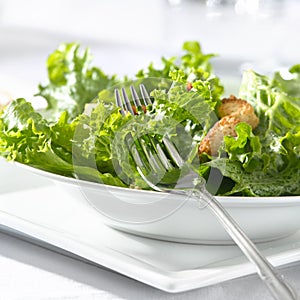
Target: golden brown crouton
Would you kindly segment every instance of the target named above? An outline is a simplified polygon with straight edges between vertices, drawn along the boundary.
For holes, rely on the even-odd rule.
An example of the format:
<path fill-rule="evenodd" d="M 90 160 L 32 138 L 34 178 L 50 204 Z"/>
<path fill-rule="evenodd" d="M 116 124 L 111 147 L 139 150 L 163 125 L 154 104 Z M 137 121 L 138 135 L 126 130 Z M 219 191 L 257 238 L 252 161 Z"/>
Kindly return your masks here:
<path fill-rule="evenodd" d="M 212 127 L 208 133 L 201 142 L 199 146 L 199 153 L 203 153 L 204 152 L 210 155 L 217 155 L 218 151 L 219 148 L 223 140 L 224 136 L 236 136 L 235 127 L 239 122 L 240 124 L 240 120 L 234 116 L 225 116 Z"/>
<path fill-rule="evenodd" d="M 222 103 L 218 109 L 218 113 L 220 118 L 224 117 L 225 116 L 232 115 L 237 116 L 240 120 L 240 122 L 245 122 L 251 125 L 252 129 L 254 129 L 258 126 L 259 120 L 257 116 L 256 116 L 253 108 L 247 101 L 240 99 L 236 98 L 236 97 L 232 95 L 228 98 L 223 98 Z"/>
<path fill-rule="evenodd" d="M 214 156 L 218 154 L 218 150 L 225 136 L 236 136 L 235 127 L 238 123 L 244 122 L 247 123 L 254 129 L 258 126 L 259 120 L 257 116 L 255 115 L 253 107 L 246 101 L 235 97 L 231 95 L 230 97 L 222 100 L 222 103 L 218 109 L 218 114 L 221 119 L 212 127 L 208 133 L 201 142 L 199 146 L 199 154 L 206 153 Z"/>

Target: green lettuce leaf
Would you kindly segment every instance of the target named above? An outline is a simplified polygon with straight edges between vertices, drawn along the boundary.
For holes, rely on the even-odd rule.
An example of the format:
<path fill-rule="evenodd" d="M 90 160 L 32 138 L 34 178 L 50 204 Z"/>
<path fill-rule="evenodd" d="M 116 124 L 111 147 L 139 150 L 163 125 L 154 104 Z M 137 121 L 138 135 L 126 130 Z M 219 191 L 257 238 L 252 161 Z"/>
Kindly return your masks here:
<path fill-rule="evenodd" d="M 253 133 L 249 125 L 241 123 L 236 126 L 237 137 L 225 137 L 223 147 L 218 158 L 209 160 L 200 169 L 200 173 L 207 177 L 209 168 L 217 169 L 224 176 L 230 179 L 232 188 L 223 190 L 224 195 L 237 194 L 256 196 L 266 196 L 299 195 L 300 161 L 299 141 L 300 131 L 300 100 L 296 84 L 299 79 L 297 71 L 299 67 L 295 66 L 291 70 L 296 74 L 294 79 L 285 80 L 277 73 L 271 78 L 249 71 L 245 72 L 242 83 L 239 96 L 252 104 L 260 120 L 259 126 Z"/>
<path fill-rule="evenodd" d="M 278 86 L 280 90 L 292 97 L 300 98 L 300 91 L 299 87 L 300 81 L 300 64 L 291 67 L 288 74 L 285 74 L 285 78 L 287 75 L 288 79 L 284 78 L 281 72 L 277 72 L 274 74 L 273 83 L 274 86 Z"/>
<path fill-rule="evenodd" d="M 148 113 L 137 118 L 133 118 L 129 115 L 123 117 L 114 103 L 114 97 L 110 87 L 117 83 L 116 77 L 106 75 L 99 69 L 95 67 L 90 68 L 91 56 L 88 49 L 81 53 L 79 44 L 63 44 L 49 56 L 47 63 L 48 71 L 48 84 L 40 87 L 39 95 L 45 98 L 48 104 L 46 110 L 35 111 L 31 105 L 25 100 L 14 101 L 3 113 L 0 120 L 1 136 L 1 155 L 9 159 L 15 160 L 50 172 L 73 177 L 122 186 L 125 184 L 118 178 L 119 173 L 125 174 L 123 180 L 127 185 L 146 186 L 133 168 L 133 175 L 129 172 L 123 158 L 124 139 L 116 139 L 116 134 L 121 131 L 128 122 L 136 122 L 142 118 L 157 118 L 157 122 L 152 122 L 149 128 L 158 128 L 163 135 L 167 130 L 170 135 L 177 136 L 183 152 L 190 148 L 194 140 L 199 140 L 205 133 L 214 121 L 214 108 L 220 98 L 213 96 L 210 78 L 211 66 L 209 62 L 210 55 L 203 55 L 199 43 L 191 42 L 183 46 L 185 53 L 181 58 L 181 64 L 177 65 L 173 59 L 163 59 L 165 65 L 162 71 L 149 68 L 149 73 L 139 79 L 153 89 L 159 87 L 167 90 L 156 90 L 152 95 L 156 100 L 154 105 L 148 108 Z M 168 74 L 172 71 L 184 72 L 185 79 L 178 80 L 179 84 L 171 87 L 170 80 L 163 80 L 162 75 L 170 78 Z M 98 94 L 99 98 L 92 101 L 94 106 L 90 115 L 82 114 L 85 106 Z M 194 84 L 193 90 L 188 91 L 186 84 L 187 78 L 193 71 L 199 77 L 190 79 Z M 161 115 L 171 120 L 169 125 L 161 119 Z M 181 137 L 183 132 L 190 136 L 190 140 Z M 154 80 L 148 77 L 153 70 L 152 75 L 160 77 Z M 120 150 L 116 151 L 112 148 L 119 142 Z M 130 84 L 126 77 L 122 85 Z M 195 143 L 192 149 L 196 149 Z M 171 77 L 176 75 L 172 72 Z M 222 89 L 220 85 L 220 94 Z"/>
<path fill-rule="evenodd" d="M 207 100 L 204 96 L 206 92 L 201 93 L 191 90 L 187 92 L 185 84 L 176 84 L 167 89 L 156 89 L 150 92 L 149 88 L 147 87 L 152 99 L 153 104 L 148 106 L 146 114 L 143 111 L 140 115 L 132 116 L 129 112 L 124 116 L 120 115 L 119 108 L 115 105 L 113 91 L 105 91 L 99 94 L 98 101 L 92 104 L 93 108 L 88 116 L 79 116 L 82 128 L 88 128 L 88 133 L 86 136 L 82 135 L 77 138 L 77 134 L 73 137 L 73 141 L 80 145 L 81 157 L 85 157 L 90 161 L 94 160 L 96 165 L 99 170 L 108 172 L 119 177 L 129 186 L 143 188 L 147 188 L 147 186 L 138 173 L 128 147 L 128 138 L 132 140 L 137 140 L 141 135 L 150 148 L 149 136 L 151 136 L 160 142 L 163 136 L 167 135 L 172 138 L 180 150 L 181 155 L 187 160 L 192 161 L 197 155 L 197 143 L 200 135 L 207 131 L 214 121 L 214 109 L 216 102 L 211 99 Z M 178 170 L 174 174 L 170 174 L 164 178 L 164 182 L 170 184 L 175 183 L 178 176 Z M 128 88 L 132 82 L 128 82 L 124 87 Z M 150 85 L 154 83 L 151 80 Z"/>
<path fill-rule="evenodd" d="M 223 176 L 232 180 L 233 184 L 230 190 L 223 187 L 223 194 L 227 195 L 236 194 L 251 196 L 270 196 L 293 195 L 298 195 L 300 192 L 299 180 L 300 176 L 300 153 L 299 149 L 300 145 L 300 133 L 295 134 L 289 133 L 277 141 L 281 147 L 275 150 L 271 145 L 267 146 L 262 144 L 258 136 L 253 134 L 249 125 L 245 123 L 241 123 L 236 126 L 237 138 L 231 137 L 225 137 L 224 151 L 227 151 L 228 157 L 218 157 L 204 164 L 205 165 L 219 170 Z"/>
<path fill-rule="evenodd" d="M 283 136 L 289 131 L 297 133 L 296 132 L 300 131 L 300 97 L 295 97 L 295 93 L 288 94 L 288 88 L 281 88 L 293 85 L 295 84 L 281 78 L 281 79 L 279 84 L 279 75 L 277 73 L 274 80 L 265 76 L 258 74 L 253 71 L 248 71 L 244 73 L 239 96 L 252 104 L 260 120 L 258 131 L 265 136 L 274 134 L 277 136 Z"/>
<path fill-rule="evenodd" d="M 136 170 L 134 161 L 128 150 L 134 145 L 141 151 L 142 145 L 135 141 L 142 135 L 145 147 L 152 147 L 149 135 L 159 143 L 166 134 L 175 143 L 183 158 L 199 171 L 200 175 L 206 178 L 215 176 L 223 178 L 220 187 L 210 185 L 211 191 L 219 195 L 240 195 L 263 196 L 299 195 L 300 161 L 300 71 L 300 65 L 292 66 L 288 79 L 277 71 L 272 78 L 258 74 L 253 71 L 246 72 L 242 82 L 239 96 L 252 104 L 260 120 L 258 128 L 253 131 L 247 123 L 241 123 L 236 126 L 237 137 L 225 137 L 218 157 L 202 156 L 200 167 L 197 152 L 197 145 L 217 120 L 216 108 L 219 104 L 224 90 L 219 78 L 215 77 L 210 60 L 215 55 L 203 53 L 199 43 L 193 41 L 184 43 L 182 55 L 162 59 L 162 68 L 155 68 L 153 64 L 137 73 L 135 84 L 145 83 L 152 97 L 153 105 L 149 105 L 145 114 L 122 116 L 115 102 L 111 87 L 118 83 L 126 88 L 129 94 L 130 79 L 126 78 L 121 82 L 116 77 L 107 75 L 98 67 L 90 67 L 91 57 L 88 49 L 81 52 L 78 43 L 63 44 L 49 56 L 47 63 L 49 81 L 44 85 L 40 85 L 38 94 L 46 99 L 48 106 L 45 110 L 36 111 L 25 99 L 17 99 L 0 111 L 0 155 L 10 160 L 14 160 L 40 169 L 62 175 L 112 185 L 148 188 Z M 176 170 L 167 174 L 160 174 L 162 182 L 172 187 L 181 175 Z M 90 113 L 83 113 L 85 106 L 89 107 Z"/>
<path fill-rule="evenodd" d="M 209 90 L 206 90 L 212 98 L 217 99 L 224 93 L 224 89 L 218 77 L 214 76 L 213 69 L 211 62 L 211 58 L 215 57 L 215 54 L 204 54 L 199 43 L 196 41 L 187 41 L 182 45 L 183 54 L 169 58 L 168 59 L 163 57 L 161 62 L 163 66 L 159 69 L 156 69 L 152 63 L 145 69 L 140 70 L 136 75 L 137 79 L 152 78 L 167 78 L 174 81 L 186 84 L 188 88 L 200 89 L 201 91 L 203 85 L 209 86 Z"/>
<path fill-rule="evenodd" d="M 35 111 L 31 104 L 24 99 L 17 99 L 4 109 L 0 117 L 0 155 L 9 160 L 12 160 L 35 167 L 39 169 L 65 176 L 72 177 L 78 177 L 81 179 L 118 186 L 125 186 L 119 178 L 110 173 L 102 172 L 90 165 L 85 157 L 75 158 L 76 162 L 81 162 L 81 164 L 74 164 L 74 157 L 73 148 L 82 146 L 72 140 L 78 127 L 79 120 L 77 119 L 68 124 L 68 116 L 67 112 L 63 112 L 56 123 L 51 123 L 42 117 L 42 115 Z M 86 130 L 83 128 L 82 135 L 87 136 Z"/>
<path fill-rule="evenodd" d="M 99 91 L 114 85 L 117 81 L 115 75 L 111 76 L 106 75 L 101 69 L 94 67 L 90 67 L 91 60 L 92 58 L 89 49 L 85 49 L 81 54 L 79 44 L 73 43 L 68 44 L 61 44 L 58 49 L 53 52 L 49 57 L 47 61 L 48 77 L 48 83 L 45 85 L 39 85 L 39 92 L 37 95 L 44 97 L 48 104 L 45 114 L 50 120 L 56 120 L 59 115 L 64 111 L 67 111 L 70 119 L 72 119 L 83 112 L 85 104 L 91 102 L 97 95 Z"/>

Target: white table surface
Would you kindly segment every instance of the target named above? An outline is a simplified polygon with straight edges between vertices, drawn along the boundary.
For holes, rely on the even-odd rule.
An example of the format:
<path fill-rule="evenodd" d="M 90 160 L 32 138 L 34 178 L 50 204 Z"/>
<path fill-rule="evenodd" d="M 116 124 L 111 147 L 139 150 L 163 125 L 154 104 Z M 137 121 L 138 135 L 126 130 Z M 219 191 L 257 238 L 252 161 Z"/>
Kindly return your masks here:
<path fill-rule="evenodd" d="M 169 294 L 158 290 L 133 280 L 112 272 L 70 258 L 3 234 L 0 234 L 0 264 L 1 268 L 0 275 L 0 288 L 1 292 L 0 299 L 6 300 L 15 299 L 25 300 L 56 299 L 137 299 L 183 299 L 187 300 L 202 299 L 242 299 L 246 300 L 255 299 L 272 299 L 265 287 L 256 275 L 246 277 L 237 279 L 212 286 L 199 289 L 188 292 L 176 294 Z M 281 271 L 284 276 L 293 286 L 297 286 L 298 294 L 300 291 L 299 283 L 300 273 L 300 265 L 296 264 Z"/>
<path fill-rule="evenodd" d="M 224 55 L 230 56 L 230 52 L 223 43 L 223 48 L 213 39 L 208 39 L 213 29 L 210 27 L 200 33 L 183 23 L 181 28 L 176 20 L 179 15 L 186 18 L 189 11 L 185 8 L 176 7 L 166 12 L 166 4 L 161 1 L 127 1 L 131 4 L 119 9 L 122 1 L 90 1 L 88 7 L 81 1 L 34 1 L 0 0 L 0 88 L 4 87 L 16 97 L 26 96 L 30 97 L 36 90 L 37 84 L 45 79 L 45 58 L 62 41 L 80 41 L 83 45 L 90 46 L 95 55 L 95 63 L 108 72 L 131 73 L 146 65 L 149 61 L 157 59 L 166 52 L 175 53 L 182 40 L 193 38 L 206 42 L 204 48 L 216 52 L 224 48 Z M 120 275 L 48 250 L 0 232 L 0 300 L 17 299 L 177 299 L 272 299 L 265 287 L 256 275 L 238 279 L 180 294 L 169 294 Z M 280 57 L 284 57 L 288 61 L 300 62 L 300 58 L 294 48 L 299 44 L 297 31 L 299 27 L 295 22 L 298 5 L 292 2 L 296 9 L 288 8 L 288 16 L 285 11 L 284 19 L 289 19 L 291 23 L 285 23 L 276 31 L 282 34 L 289 27 L 290 39 L 286 39 Z M 300 291 L 300 264 L 294 264 L 281 270 L 288 281 Z M 130 46 L 132 50 L 130 54 L 122 51 Z M 142 22 L 144 26 L 136 27 L 136 22 Z M 282 54 L 287 52 L 291 55 L 287 57 Z M 67 11 L 72 6 L 72 14 Z M 254 60 L 260 57 L 254 55 Z M 110 55 L 113 59 L 107 60 Z"/>

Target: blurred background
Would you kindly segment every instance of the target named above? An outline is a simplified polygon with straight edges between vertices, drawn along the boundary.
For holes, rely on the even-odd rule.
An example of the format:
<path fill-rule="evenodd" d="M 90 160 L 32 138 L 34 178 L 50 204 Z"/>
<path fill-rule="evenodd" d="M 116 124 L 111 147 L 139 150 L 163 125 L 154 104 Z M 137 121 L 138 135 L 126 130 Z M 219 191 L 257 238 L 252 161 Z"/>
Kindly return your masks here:
<path fill-rule="evenodd" d="M 146 67 L 150 61 L 159 63 L 161 55 L 168 56 L 180 53 L 182 43 L 187 40 L 198 40 L 201 44 L 204 52 L 218 53 L 219 57 L 215 59 L 216 71 L 221 76 L 237 78 L 243 69 L 251 67 L 262 73 L 267 73 L 275 69 L 289 66 L 300 62 L 298 47 L 300 43 L 299 31 L 300 25 L 299 16 L 300 2 L 291 0 L 156 0 L 149 1 L 143 0 L 55 0 L 49 1 L 27 0 L 0 0 L 0 90 L 6 89 L 15 96 L 31 96 L 36 90 L 36 86 L 46 78 L 45 63 L 48 55 L 62 42 L 79 42 L 84 47 L 90 47 L 94 58 L 94 63 L 108 73 L 113 73 L 133 75 L 140 69 Z"/>

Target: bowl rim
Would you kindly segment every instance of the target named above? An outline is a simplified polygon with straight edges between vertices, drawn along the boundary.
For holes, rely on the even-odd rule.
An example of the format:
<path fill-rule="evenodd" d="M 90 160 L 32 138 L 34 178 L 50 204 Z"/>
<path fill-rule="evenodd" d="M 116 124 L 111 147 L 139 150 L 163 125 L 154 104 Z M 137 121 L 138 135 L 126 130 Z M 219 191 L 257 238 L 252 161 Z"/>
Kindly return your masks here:
<path fill-rule="evenodd" d="M 47 171 L 28 165 L 18 162 L 12 161 L 13 164 L 22 168 L 30 172 L 47 178 L 52 180 L 52 181 L 74 185 L 79 185 L 78 181 L 83 184 L 89 188 L 98 189 L 109 189 L 116 192 L 127 193 L 151 195 L 157 196 L 159 192 L 151 190 L 134 189 L 130 188 L 103 184 L 85 180 L 78 179 L 73 177 L 69 177 Z M 234 205 L 235 206 L 290 206 L 295 204 L 300 206 L 300 195 L 295 195 L 291 196 L 266 196 L 262 197 L 248 196 L 215 196 L 223 205 L 228 206 Z"/>

